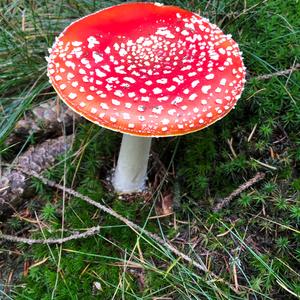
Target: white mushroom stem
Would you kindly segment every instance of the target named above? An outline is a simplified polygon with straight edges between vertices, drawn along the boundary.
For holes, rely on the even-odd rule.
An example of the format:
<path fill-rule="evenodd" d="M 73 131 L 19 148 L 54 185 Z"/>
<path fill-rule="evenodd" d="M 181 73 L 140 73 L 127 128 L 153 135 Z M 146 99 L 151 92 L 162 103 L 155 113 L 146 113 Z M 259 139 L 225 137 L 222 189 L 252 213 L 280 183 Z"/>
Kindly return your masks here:
<path fill-rule="evenodd" d="M 116 169 L 112 181 L 115 191 L 122 193 L 132 193 L 142 191 L 145 187 L 145 183 L 149 156 L 151 144 L 151 138 L 147 137 L 141 137 L 124 134 L 123 135 L 120 152 Z"/>

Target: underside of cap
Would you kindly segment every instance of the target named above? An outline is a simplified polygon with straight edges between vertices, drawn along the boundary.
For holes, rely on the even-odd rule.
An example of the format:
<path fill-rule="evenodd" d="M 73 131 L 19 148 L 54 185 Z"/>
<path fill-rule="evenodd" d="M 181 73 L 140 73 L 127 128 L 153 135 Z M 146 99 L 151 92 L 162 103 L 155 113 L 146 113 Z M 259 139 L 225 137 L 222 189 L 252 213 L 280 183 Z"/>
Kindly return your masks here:
<path fill-rule="evenodd" d="M 235 105 L 242 92 L 245 80 L 245 70 L 238 46 L 229 35 L 225 35 L 216 25 L 210 24 L 208 20 L 190 12 L 173 6 L 163 6 L 151 3 L 127 3 L 105 9 L 83 18 L 69 25 L 56 40 L 48 58 L 48 75 L 53 86 L 64 102 L 75 111 L 89 120 L 104 127 L 127 134 L 154 137 L 180 135 L 196 131 L 208 126 L 225 116 Z"/>

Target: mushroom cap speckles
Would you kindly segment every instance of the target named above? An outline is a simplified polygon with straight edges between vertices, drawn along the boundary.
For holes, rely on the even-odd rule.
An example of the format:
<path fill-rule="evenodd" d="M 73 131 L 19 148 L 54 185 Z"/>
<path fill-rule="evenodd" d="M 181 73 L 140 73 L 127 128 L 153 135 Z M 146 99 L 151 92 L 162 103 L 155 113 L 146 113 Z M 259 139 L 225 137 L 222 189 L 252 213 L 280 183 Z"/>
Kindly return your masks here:
<path fill-rule="evenodd" d="M 52 84 L 64 102 L 81 115 L 99 125 L 119 132 L 143 136 L 168 136 L 186 134 L 206 127 L 225 116 L 235 105 L 241 94 L 245 83 L 245 69 L 237 43 L 229 35 L 225 35 L 216 25 L 211 24 L 208 20 L 193 13 L 174 6 L 156 5 L 152 3 L 127 3 L 108 8 L 85 17 L 73 23 L 64 30 L 56 40 L 47 59 L 48 63 L 48 75 Z"/>

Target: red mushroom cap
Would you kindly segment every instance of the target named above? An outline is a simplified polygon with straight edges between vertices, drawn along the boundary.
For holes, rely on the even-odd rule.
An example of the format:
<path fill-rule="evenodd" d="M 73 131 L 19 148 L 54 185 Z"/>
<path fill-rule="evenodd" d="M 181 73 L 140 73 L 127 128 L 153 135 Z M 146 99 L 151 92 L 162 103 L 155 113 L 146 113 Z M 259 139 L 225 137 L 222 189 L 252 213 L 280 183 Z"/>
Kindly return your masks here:
<path fill-rule="evenodd" d="M 222 118 L 234 107 L 242 92 L 245 80 L 245 71 L 238 45 L 229 35 L 225 35 L 218 27 L 198 15 L 174 6 L 164 6 L 153 3 L 127 3 L 108 8 L 82 18 L 68 26 L 56 40 L 48 58 L 48 74 L 55 89 L 64 102 L 78 113 L 94 123 L 119 132 L 142 136 L 169 136 L 185 134 L 202 129 Z"/>

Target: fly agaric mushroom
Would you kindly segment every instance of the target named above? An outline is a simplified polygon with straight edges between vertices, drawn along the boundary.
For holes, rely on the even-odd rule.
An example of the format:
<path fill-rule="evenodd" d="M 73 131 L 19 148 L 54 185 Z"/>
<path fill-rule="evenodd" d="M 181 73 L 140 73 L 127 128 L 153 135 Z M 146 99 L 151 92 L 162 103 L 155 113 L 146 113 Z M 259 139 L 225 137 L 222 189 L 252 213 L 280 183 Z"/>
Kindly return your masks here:
<path fill-rule="evenodd" d="M 55 41 L 48 60 L 48 75 L 53 86 L 63 101 L 80 115 L 101 126 L 124 134 L 117 165 L 112 181 L 116 191 L 123 193 L 137 192 L 144 188 L 151 141 L 151 137 L 176 136 L 198 131 L 212 124 L 223 117 L 234 107 L 242 92 L 245 80 L 245 71 L 238 45 L 229 35 L 225 35 L 218 27 L 198 15 L 174 6 L 165 6 L 155 3 L 127 3 L 108 8 L 79 19 L 66 28 Z"/>

